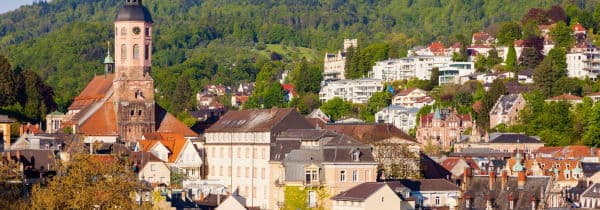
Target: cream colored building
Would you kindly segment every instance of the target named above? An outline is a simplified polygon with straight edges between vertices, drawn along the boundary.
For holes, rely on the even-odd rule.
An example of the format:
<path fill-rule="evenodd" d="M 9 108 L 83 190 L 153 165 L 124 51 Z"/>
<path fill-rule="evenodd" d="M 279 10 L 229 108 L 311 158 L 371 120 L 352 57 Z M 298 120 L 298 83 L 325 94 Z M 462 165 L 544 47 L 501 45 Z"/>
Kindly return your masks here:
<path fill-rule="evenodd" d="M 407 203 L 400 198 L 386 183 L 378 182 L 371 182 L 367 183 L 364 183 L 337 195 L 331 198 L 333 202 L 333 210 L 384 210 L 392 210 L 409 209 L 407 205 L 403 205 L 403 203 Z"/>
<path fill-rule="evenodd" d="M 275 209 L 274 204 L 267 202 L 273 194 L 269 187 L 272 173 L 269 163 L 273 149 L 271 145 L 275 140 L 275 135 L 288 129 L 295 128 L 307 129 L 313 127 L 294 109 L 275 109 L 232 111 L 227 113 L 218 121 L 206 130 L 205 136 L 206 140 L 204 147 L 206 153 L 207 179 L 222 180 L 230 192 L 238 194 L 246 199 L 245 205 L 249 207 L 258 207 L 262 209 Z"/>
<path fill-rule="evenodd" d="M 508 126 L 512 125 L 518 122 L 519 118 L 519 111 L 523 110 L 526 104 L 525 100 L 521 94 L 510 94 L 508 95 L 502 95 L 495 104 L 490 112 L 490 128 L 494 128 L 500 124 L 504 124 Z"/>
<path fill-rule="evenodd" d="M 0 133 L 1 133 L 0 137 L 1 139 L 0 140 L 3 140 L 4 144 L 4 150 L 6 150 L 10 149 L 11 143 L 11 125 L 14 121 L 8 118 L 8 116 L 4 115 L 0 115 Z"/>
<path fill-rule="evenodd" d="M 278 135 L 270 163 L 272 174 L 270 182 L 274 183 L 271 187 L 272 191 L 276 192 L 271 201 L 280 208 L 285 208 L 285 201 L 290 198 L 285 196 L 285 187 L 301 187 L 313 192 L 324 190 L 330 197 L 362 183 L 376 181 L 378 163 L 374 159 L 370 145 L 361 143 L 348 136 L 337 134 L 331 131 L 311 129 L 291 129 Z M 309 207 L 323 207 L 331 210 L 331 203 L 328 197 L 319 197 L 315 195 L 308 198 Z"/>
<path fill-rule="evenodd" d="M 324 60 L 324 64 L 323 79 L 326 80 L 345 80 L 345 73 L 346 53 L 348 48 L 352 47 L 356 49 L 358 45 L 357 39 L 344 39 L 344 46 L 343 51 L 339 51 L 336 53 L 326 53 Z"/>

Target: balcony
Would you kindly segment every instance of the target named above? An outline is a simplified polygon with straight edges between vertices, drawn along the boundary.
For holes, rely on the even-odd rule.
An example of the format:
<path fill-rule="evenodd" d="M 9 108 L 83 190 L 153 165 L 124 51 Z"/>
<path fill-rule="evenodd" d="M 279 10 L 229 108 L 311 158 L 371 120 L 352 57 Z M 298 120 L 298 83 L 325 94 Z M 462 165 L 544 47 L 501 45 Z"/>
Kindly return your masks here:
<path fill-rule="evenodd" d="M 285 185 L 285 181 L 281 179 L 278 179 L 275 181 L 275 185 L 278 187 L 284 187 Z"/>
<path fill-rule="evenodd" d="M 317 180 L 307 181 L 305 179 L 304 184 L 304 186 L 307 187 L 319 187 L 324 184 Z"/>

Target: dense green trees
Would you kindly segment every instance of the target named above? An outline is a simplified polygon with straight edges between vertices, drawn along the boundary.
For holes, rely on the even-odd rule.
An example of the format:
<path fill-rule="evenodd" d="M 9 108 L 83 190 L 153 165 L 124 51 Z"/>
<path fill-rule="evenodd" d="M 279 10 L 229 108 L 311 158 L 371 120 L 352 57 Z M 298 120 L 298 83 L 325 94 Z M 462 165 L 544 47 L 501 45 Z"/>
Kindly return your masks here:
<path fill-rule="evenodd" d="M 498 44 L 505 46 L 508 46 L 513 45 L 513 41 L 520 39 L 522 35 L 522 31 L 521 27 L 518 23 L 514 22 L 507 22 L 501 25 L 501 27 L 497 34 Z"/>
<path fill-rule="evenodd" d="M 289 73 L 288 78 L 288 82 L 294 84 L 296 90 L 298 94 L 302 95 L 306 93 L 318 93 L 320 89 L 320 83 L 323 77 L 322 72 L 318 66 L 314 65 L 310 65 L 305 59 L 296 64 L 295 68 Z"/>
<path fill-rule="evenodd" d="M 331 99 L 322 104 L 320 108 L 323 112 L 329 116 L 332 120 L 338 120 L 347 115 L 351 113 L 352 105 L 350 102 L 345 101 L 339 97 L 335 97 Z"/>
<path fill-rule="evenodd" d="M 446 44 L 462 41 L 450 34 L 468 36 L 472 32 L 499 22 L 515 21 L 530 8 L 549 5 L 557 1 L 543 1 L 509 0 L 468 2 L 456 1 L 329 1 L 319 2 L 308 0 L 292 1 L 249 1 L 183 0 L 173 4 L 167 1 L 149 0 L 144 2 L 155 20 L 154 28 L 153 71 L 159 93 L 159 103 L 170 109 L 170 98 L 173 94 L 177 80 L 185 71 L 190 77 L 190 85 L 195 92 L 208 83 L 222 83 L 226 85 L 236 85 L 241 81 L 253 81 L 261 66 L 263 61 L 268 59 L 273 50 L 265 47 L 270 45 L 287 46 L 286 50 L 277 52 L 284 62 L 301 60 L 302 56 L 297 58 L 289 53 L 300 47 L 315 49 L 310 54 L 326 51 L 337 51 L 344 38 L 359 38 L 360 51 L 365 50 L 378 58 L 401 57 L 413 46 L 439 40 Z M 102 72 L 101 58 L 105 55 L 104 43 L 112 38 L 112 22 L 115 13 L 123 1 L 119 0 L 96 1 L 54 0 L 48 3 L 42 2 L 0 15 L 0 51 L 7 52 L 16 65 L 33 70 L 45 81 L 57 90 L 55 99 L 63 111 L 75 95 L 80 92 L 94 74 Z M 598 0 L 584 1 L 582 10 L 568 16 L 576 16 L 586 27 L 592 27 L 600 18 L 591 11 Z M 362 58 L 351 78 L 362 77 L 370 67 L 372 60 L 363 56 L 357 56 Z M 570 1 L 563 1 L 565 6 L 571 5 Z M 549 11 L 544 11 L 544 16 L 551 16 Z M 309 63 L 316 62 L 307 58 Z M 589 13 L 594 15 L 577 15 Z"/>
<path fill-rule="evenodd" d="M 549 34 L 552 38 L 552 40 L 556 42 L 556 47 L 563 47 L 568 49 L 569 48 L 575 43 L 575 38 L 574 38 L 572 29 L 564 22 L 560 21 L 550 30 Z"/>
<path fill-rule="evenodd" d="M 495 79 L 491 85 L 490 89 L 487 91 L 482 99 L 482 104 L 481 109 L 478 113 L 476 119 L 477 127 L 481 129 L 489 129 L 489 113 L 500 96 L 507 94 L 507 90 L 503 80 Z"/>

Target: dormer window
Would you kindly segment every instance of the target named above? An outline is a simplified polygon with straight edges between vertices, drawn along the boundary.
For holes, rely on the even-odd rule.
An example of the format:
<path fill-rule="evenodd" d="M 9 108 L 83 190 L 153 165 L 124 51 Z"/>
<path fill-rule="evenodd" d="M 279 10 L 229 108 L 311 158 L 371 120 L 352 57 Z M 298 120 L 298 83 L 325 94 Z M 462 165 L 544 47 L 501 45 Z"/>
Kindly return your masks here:
<path fill-rule="evenodd" d="M 357 150 L 352 151 L 352 160 L 356 162 L 360 161 L 360 155 L 361 153 L 359 149 L 355 149 Z"/>

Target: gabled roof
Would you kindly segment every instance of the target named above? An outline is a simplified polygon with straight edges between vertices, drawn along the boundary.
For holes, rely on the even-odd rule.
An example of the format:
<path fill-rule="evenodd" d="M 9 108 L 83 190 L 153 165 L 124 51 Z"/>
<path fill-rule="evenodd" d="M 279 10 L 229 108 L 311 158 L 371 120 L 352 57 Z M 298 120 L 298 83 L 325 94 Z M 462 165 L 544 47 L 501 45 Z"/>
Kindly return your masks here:
<path fill-rule="evenodd" d="M 286 118 L 295 114 L 299 119 L 291 119 L 285 122 L 287 127 L 291 126 L 297 128 L 310 128 L 312 127 L 294 108 L 273 108 L 271 109 L 265 109 L 261 110 L 257 109 L 236 111 L 229 111 L 224 115 L 214 124 L 206 130 L 206 133 L 215 132 L 264 132 L 271 131 L 282 124 Z M 293 123 L 295 125 L 288 125 Z"/>
<path fill-rule="evenodd" d="M 109 102 L 105 102 L 94 114 L 79 126 L 78 132 L 83 133 L 90 136 L 117 136 L 116 113 L 113 103 Z"/>
<path fill-rule="evenodd" d="M 540 147 L 536 152 L 539 154 L 547 154 L 553 157 L 573 158 L 577 158 L 579 159 L 585 157 L 600 156 L 600 150 L 596 148 L 591 147 L 582 145 L 571 145 L 569 146 L 546 147 Z"/>
<path fill-rule="evenodd" d="M 289 83 L 287 84 L 283 84 L 281 85 L 283 90 L 287 91 L 289 93 L 293 96 L 297 96 L 298 95 L 295 89 L 295 86 L 293 84 L 289 84 Z"/>
<path fill-rule="evenodd" d="M 156 131 L 159 132 L 170 133 L 170 132 L 183 134 L 186 137 L 196 137 L 200 136 L 187 126 L 180 121 L 174 116 L 161 107 L 161 106 L 157 104 L 155 105 L 156 125 Z"/>
<path fill-rule="evenodd" d="M 600 183 L 595 183 L 592 185 L 586 190 L 582 193 L 580 197 L 596 198 L 600 198 Z"/>
<path fill-rule="evenodd" d="M 590 177 L 594 175 L 596 173 L 600 172 L 600 163 L 594 163 L 586 162 L 582 162 L 581 164 L 583 172 L 585 176 L 586 177 Z"/>
<path fill-rule="evenodd" d="M 331 200 L 342 201 L 356 201 L 361 202 L 365 200 L 381 189 L 381 188 L 386 187 L 386 183 L 380 182 L 367 182 L 358 185 L 331 198 Z"/>
<path fill-rule="evenodd" d="M 129 157 L 132 163 L 137 165 L 141 169 L 145 167 L 147 163 L 154 162 L 164 162 L 161 160 L 153 154 L 149 152 L 131 152 Z"/>
<path fill-rule="evenodd" d="M 105 75 L 99 75 L 94 77 L 77 97 L 75 97 L 73 102 L 69 108 L 71 110 L 81 109 L 95 102 L 100 100 L 106 96 L 106 94 L 113 84 L 114 74 L 107 74 Z"/>
<path fill-rule="evenodd" d="M 168 162 L 171 163 L 175 162 L 180 155 L 186 145 L 187 141 L 182 134 L 178 133 L 172 133 L 157 132 L 153 133 L 145 133 L 144 136 L 146 140 L 141 140 L 137 142 L 141 145 L 140 151 L 148 152 L 158 141 L 170 151 L 168 158 Z"/>

